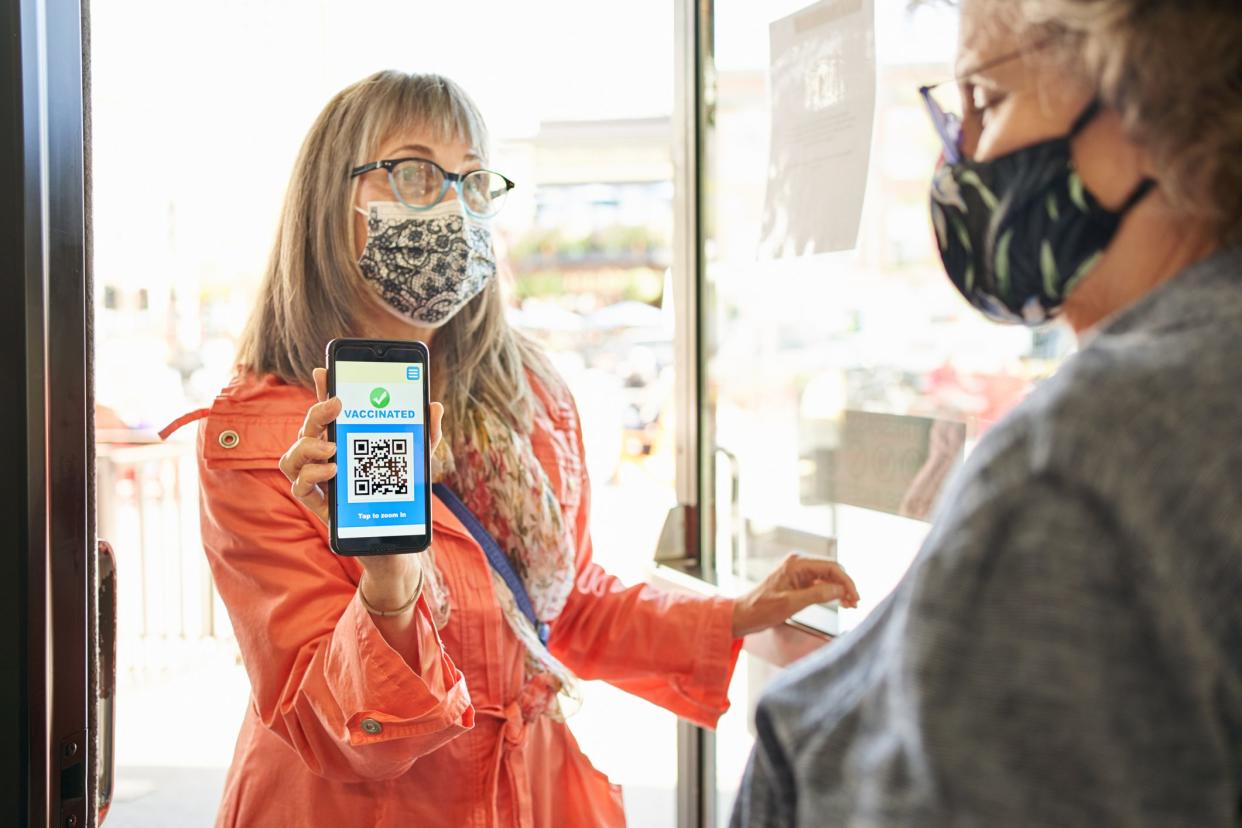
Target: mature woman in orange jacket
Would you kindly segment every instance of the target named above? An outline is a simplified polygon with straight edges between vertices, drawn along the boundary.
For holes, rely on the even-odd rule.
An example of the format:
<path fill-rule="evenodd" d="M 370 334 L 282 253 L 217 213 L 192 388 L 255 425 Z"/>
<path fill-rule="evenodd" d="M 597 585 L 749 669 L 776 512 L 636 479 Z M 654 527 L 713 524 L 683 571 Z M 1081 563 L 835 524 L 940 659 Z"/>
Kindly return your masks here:
<path fill-rule="evenodd" d="M 218 826 L 583 826 L 624 824 L 619 790 L 587 762 L 562 719 L 560 701 L 578 678 L 603 679 L 709 728 L 727 708 L 726 693 L 742 635 L 774 625 L 809 603 L 858 598 L 848 577 L 832 562 L 791 556 L 758 588 L 737 600 L 667 594 L 645 585 L 625 587 L 591 561 L 588 484 L 575 402 L 538 349 L 506 325 L 487 220 L 497 206 L 465 174 L 484 168 L 487 141 L 483 119 L 459 87 L 440 77 L 381 72 L 343 91 L 320 113 L 296 160 L 272 257 L 240 353 L 238 375 L 208 409 L 182 419 L 205 419 L 199 433 L 204 542 L 216 582 L 230 613 L 253 689 L 218 817 Z M 438 499 L 433 505 L 433 545 L 427 554 L 343 558 L 329 550 L 323 484 L 336 473 L 334 446 L 323 435 L 341 405 L 326 395 L 322 361 L 327 341 L 345 336 L 422 340 L 430 345 L 435 403 L 428 421 L 435 445 L 432 477 L 453 487 L 511 559 L 551 637 L 544 646 L 468 530 Z"/>

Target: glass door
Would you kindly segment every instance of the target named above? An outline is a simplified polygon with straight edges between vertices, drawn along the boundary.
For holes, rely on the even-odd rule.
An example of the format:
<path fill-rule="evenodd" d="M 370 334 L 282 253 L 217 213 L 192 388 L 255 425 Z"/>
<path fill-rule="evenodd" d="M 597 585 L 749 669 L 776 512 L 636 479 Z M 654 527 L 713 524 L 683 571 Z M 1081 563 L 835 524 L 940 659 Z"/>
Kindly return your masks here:
<path fill-rule="evenodd" d="M 848 149 L 866 161 L 866 185 L 857 240 L 846 252 L 772 258 L 763 249 L 765 198 L 791 188 L 770 171 L 782 162 L 772 148 L 770 23 L 798 12 L 796 26 L 868 7 L 857 0 L 806 5 L 805 0 L 717 0 L 699 7 L 701 30 L 706 33 L 701 95 L 705 108 L 701 171 L 701 446 L 707 478 L 701 486 L 705 519 L 703 562 L 725 592 L 738 592 L 767 573 L 788 552 L 835 556 L 855 578 L 863 600 L 855 610 L 811 606 L 793 621 L 821 643 L 856 626 L 896 586 L 920 546 L 941 488 L 983 432 L 1055 368 L 1070 346 L 1067 333 L 998 328 L 983 321 L 957 294 L 941 270 L 928 217 L 927 187 L 940 147 L 918 96 L 918 86 L 950 78 L 956 36 L 955 9 L 874 2 L 874 116 L 870 139 Z M 715 734 L 716 821 L 725 824 L 751 746 L 754 701 L 779 667 L 748 645 L 730 691 L 735 703 Z M 823 235 L 849 234 L 851 228 L 833 226 L 849 187 L 826 186 L 810 200 Z M 837 140 L 822 133 L 804 138 L 807 143 Z"/>
<path fill-rule="evenodd" d="M 519 4 L 483 0 L 418 5 L 394 0 L 287 0 L 262 5 L 236 0 L 186 7 L 145 0 L 91 7 L 95 250 L 100 521 L 118 551 L 117 788 L 114 821 L 209 825 L 216 810 L 250 688 L 225 607 L 213 587 L 199 535 L 193 427 L 162 444 L 153 433 L 182 413 L 209 404 L 232 372 L 239 335 L 253 305 L 297 147 L 321 107 L 341 88 L 381 68 L 449 75 L 474 95 L 492 132 L 491 165 L 518 183 L 494 224 L 511 322 L 542 345 L 578 400 L 591 482 L 594 560 L 629 584 L 643 579 L 666 512 L 676 502 L 671 292 L 666 289 L 673 233 L 673 41 L 668 0 L 599 5 L 556 0 Z M 603 682 L 583 682 L 584 701 L 569 727 L 597 768 L 623 787 L 631 822 L 657 828 L 674 825 L 676 717 Z M 173 718 L 188 706 L 202 711 L 172 741 L 149 722 Z M 213 44 L 231 43 L 229 60 L 221 62 Z"/>

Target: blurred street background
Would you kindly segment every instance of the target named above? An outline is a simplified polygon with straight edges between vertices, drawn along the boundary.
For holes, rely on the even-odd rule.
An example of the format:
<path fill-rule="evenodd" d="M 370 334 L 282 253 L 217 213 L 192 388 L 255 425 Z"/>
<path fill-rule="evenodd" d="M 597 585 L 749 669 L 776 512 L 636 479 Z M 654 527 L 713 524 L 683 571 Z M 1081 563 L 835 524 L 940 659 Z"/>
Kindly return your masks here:
<path fill-rule="evenodd" d="M 629 583 L 645 579 L 666 513 L 674 506 L 673 199 L 673 17 L 667 0 L 596 4 L 570 2 L 410 4 L 394 0 L 183 3 L 133 0 L 91 4 L 99 522 L 118 557 L 119 611 L 115 826 L 210 826 L 249 691 L 225 610 L 214 592 L 199 539 L 192 427 L 161 444 L 153 434 L 180 414 L 208 405 L 232 373 L 236 342 L 253 303 L 294 156 L 317 111 L 339 89 L 379 68 L 440 72 L 456 79 L 476 98 L 494 133 L 491 167 L 519 184 L 495 224 L 512 322 L 545 345 L 578 398 L 594 492 L 592 526 L 597 561 Z M 714 444 L 736 465 L 735 515 L 751 556 L 731 563 L 745 577 L 762 575 L 765 543 L 791 535 L 828 538 L 864 588 L 864 607 L 837 620 L 847 629 L 897 582 L 926 531 L 926 509 L 894 484 L 849 501 L 829 484 L 849 441 L 896 418 L 943 436 L 960 453 L 1056 366 L 1070 348 L 1063 332 L 1000 331 L 979 320 L 946 283 L 926 219 L 927 182 L 939 148 L 918 101 L 917 86 L 949 78 L 955 32 L 951 15 L 878 1 L 876 118 L 861 235 L 855 252 L 767 263 L 755 258 L 769 140 L 767 23 L 799 4 L 717 0 L 713 133 L 707 171 L 708 355 L 701 366 L 711 407 Z M 657 828 L 675 824 L 676 719 L 606 685 L 591 682 L 571 728 L 595 765 L 624 787 L 632 825 Z M 750 749 L 749 714 L 764 671 L 743 656 L 731 693 L 735 708 L 721 721 L 717 759 L 723 821 Z M 722 537 L 724 561 L 742 547 Z"/>

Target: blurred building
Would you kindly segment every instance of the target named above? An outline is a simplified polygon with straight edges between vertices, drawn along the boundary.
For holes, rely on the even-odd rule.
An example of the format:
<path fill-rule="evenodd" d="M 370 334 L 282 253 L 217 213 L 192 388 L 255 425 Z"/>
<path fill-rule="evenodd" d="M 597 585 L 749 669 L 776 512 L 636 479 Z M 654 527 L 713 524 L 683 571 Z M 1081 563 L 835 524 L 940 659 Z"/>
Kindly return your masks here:
<path fill-rule="evenodd" d="M 508 143 L 498 154 L 522 163 L 531 179 L 525 205 L 517 205 L 503 223 L 509 239 L 508 258 L 516 278 L 518 297 L 560 298 L 589 295 L 597 307 L 628 299 L 659 303 L 664 272 L 671 260 L 671 221 L 673 200 L 671 120 L 666 117 L 587 121 L 551 121 L 541 123 L 537 133 L 528 140 Z"/>

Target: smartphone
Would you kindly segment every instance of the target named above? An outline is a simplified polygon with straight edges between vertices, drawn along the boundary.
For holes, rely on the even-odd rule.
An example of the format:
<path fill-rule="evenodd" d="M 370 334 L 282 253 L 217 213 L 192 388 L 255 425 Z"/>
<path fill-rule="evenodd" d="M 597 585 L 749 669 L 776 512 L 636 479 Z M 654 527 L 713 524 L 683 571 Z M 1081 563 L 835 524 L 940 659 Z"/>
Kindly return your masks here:
<path fill-rule="evenodd" d="M 421 342 L 354 339 L 335 339 L 327 347 L 328 393 L 342 400 L 342 412 L 329 428 L 329 439 L 336 443 L 337 476 L 328 484 L 330 547 L 337 554 L 347 556 L 378 555 L 424 551 L 431 543 L 430 455 L 426 417 L 429 407 L 428 348 Z"/>

